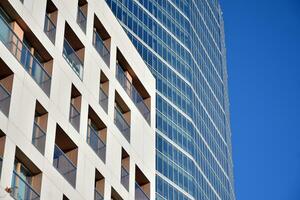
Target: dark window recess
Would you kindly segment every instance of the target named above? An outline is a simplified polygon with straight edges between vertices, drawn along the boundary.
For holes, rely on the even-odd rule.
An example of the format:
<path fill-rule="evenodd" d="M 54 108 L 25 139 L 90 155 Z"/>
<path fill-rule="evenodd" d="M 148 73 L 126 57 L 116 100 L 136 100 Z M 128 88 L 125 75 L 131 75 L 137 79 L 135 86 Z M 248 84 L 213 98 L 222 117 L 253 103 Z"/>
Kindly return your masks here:
<path fill-rule="evenodd" d="M 58 11 L 56 7 L 52 1 L 51 0 L 47 0 L 46 12 L 45 14 L 44 31 L 45 33 L 53 44 L 55 44 L 56 33 L 57 19 Z"/>

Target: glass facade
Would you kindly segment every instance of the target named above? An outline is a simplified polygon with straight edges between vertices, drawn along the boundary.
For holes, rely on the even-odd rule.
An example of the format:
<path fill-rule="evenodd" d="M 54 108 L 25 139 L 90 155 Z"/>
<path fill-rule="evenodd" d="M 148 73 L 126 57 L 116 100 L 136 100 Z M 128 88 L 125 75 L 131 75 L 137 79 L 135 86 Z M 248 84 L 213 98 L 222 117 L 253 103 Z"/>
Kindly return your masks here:
<path fill-rule="evenodd" d="M 226 57 L 222 14 L 218 0 L 105 0 L 116 16 L 131 40 L 156 78 L 156 87 L 157 91 L 156 103 L 156 199 L 171 199 L 220 200 L 235 200 L 233 178 L 231 148 L 231 138 L 227 84 Z"/>

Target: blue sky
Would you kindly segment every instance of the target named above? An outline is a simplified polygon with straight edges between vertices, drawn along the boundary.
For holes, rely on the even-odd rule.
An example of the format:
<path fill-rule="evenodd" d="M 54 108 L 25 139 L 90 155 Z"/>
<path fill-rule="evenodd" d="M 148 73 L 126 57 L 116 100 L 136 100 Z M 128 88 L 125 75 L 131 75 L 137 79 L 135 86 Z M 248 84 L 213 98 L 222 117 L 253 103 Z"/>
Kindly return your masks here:
<path fill-rule="evenodd" d="M 237 200 L 300 200 L 300 194 L 300 74 L 300 0 L 242 0 L 236 1 L 222 0 L 221 4 L 224 12 L 229 80 L 229 87 L 231 107 L 231 114 L 235 184 Z"/>

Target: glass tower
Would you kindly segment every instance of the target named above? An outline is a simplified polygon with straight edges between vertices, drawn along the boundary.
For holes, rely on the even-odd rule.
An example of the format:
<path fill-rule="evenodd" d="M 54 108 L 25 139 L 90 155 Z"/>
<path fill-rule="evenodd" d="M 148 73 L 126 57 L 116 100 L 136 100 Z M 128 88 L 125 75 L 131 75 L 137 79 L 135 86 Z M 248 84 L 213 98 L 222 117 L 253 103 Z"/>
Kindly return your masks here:
<path fill-rule="evenodd" d="M 226 52 L 224 40 L 224 31 L 222 14 L 218 0 L 106 0 L 108 4 L 148 66 L 156 79 L 156 103 L 156 199 L 185 200 L 189 199 L 202 200 L 234 200 L 233 171 L 231 148 L 231 139 L 226 64 Z"/>

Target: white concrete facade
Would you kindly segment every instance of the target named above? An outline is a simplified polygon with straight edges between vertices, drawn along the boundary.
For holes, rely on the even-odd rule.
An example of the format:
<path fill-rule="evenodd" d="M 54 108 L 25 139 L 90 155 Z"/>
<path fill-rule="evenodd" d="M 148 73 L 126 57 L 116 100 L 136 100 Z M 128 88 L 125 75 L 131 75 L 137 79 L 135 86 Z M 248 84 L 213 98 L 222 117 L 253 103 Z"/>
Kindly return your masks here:
<path fill-rule="evenodd" d="M 50 95 L 46 94 L 32 77 L 31 73 L 38 73 L 31 69 L 29 74 L 22 64 L 23 51 L 14 56 L 5 42 L 0 42 L 0 82 L 10 94 L 8 117 L 0 108 L 0 157 L 3 157 L 0 178 L 0 198 L 12 199 L 13 193 L 19 192 L 19 196 L 26 196 L 22 190 L 23 186 L 13 181 L 13 172 L 20 172 L 18 162 L 28 168 L 38 168 L 38 173 L 33 173 L 30 183 L 41 199 L 50 200 L 63 199 L 63 195 L 70 200 L 95 199 L 95 187 L 99 187 L 98 192 L 106 199 L 144 199 L 136 194 L 136 180 L 149 198 L 155 200 L 155 80 L 142 59 L 111 11 L 103 0 L 97 0 L 79 1 L 87 17 L 85 33 L 77 23 L 78 13 L 78 0 L 50 0 L 56 8 L 55 24 L 56 30 L 54 45 L 44 31 L 45 16 L 49 0 L 1 0 L 0 5 L 3 10 L 10 18 L 8 23 L 21 41 L 27 35 L 28 43 L 32 43 L 31 52 L 41 54 L 46 70 L 51 77 Z M 66 151 L 68 146 L 61 138 L 57 139 L 58 135 L 72 140 L 72 150 L 68 154 L 69 158 L 76 166 L 76 182 L 73 187 L 67 180 L 54 166 L 54 148 L 55 144 L 64 146 Z M 77 52 L 79 59 L 82 58 L 83 67 L 82 78 L 77 75 L 63 56 L 64 43 L 65 31 L 70 29 L 74 32 L 67 37 L 72 40 L 74 33 L 84 47 Z M 124 68 L 125 74 L 141 94 L 147 107 L 150 111 L 149 124 L 116 76 L 116 63 L 117 55 Z M 105 161 L 99 158 L 87 141 L 90 117 L 96 120 L 99 125 L 99 137 L 105 144 Z M 100 21 L 105 30 L 105 43 L 110 51 L 109 64 L 104 61 L 93 45 L 95 25 L 95 17 Z M 130 142 L 126 139 L 115 123 L 116 112 L 114 108 L 117 103 L 124 112 L 124 117 L 130 126 Z M 44 153 L 40 152 L 33 144 L 33 135 L 35 118 L 45 133 Z M 70 101 L 80 111 L 78 131 L 70 122 Z M 103 89 L 108 96 L 107 113 L 99 102 L 99 96 L 101 84 L 100 78 L 104 74 Z M 121 168 L 122 164 L 129 172 L 129 191 L 121 183 Z M 95 185 L 95 169 L 103 176 L 100 183 Z M 36 115 L 39 103 L 45 112 L 41 117 Z M 4 29 L 0 26 L 0 36 L 7 33 L 1 33 Z M 4 190 L 9 187 L 11 194 Z M 8 77 L 6 70 L 11 71 Z M 78 44 L 74 42 L 74 50 Z M 13 182 L 19 187 L 14 188 Z M 66 21 L 69 27 L 66 29 Z M 24 47 L 19 44 L 19 48 Z M 24 198 L 32 199 L 28 196 Z M 32 67 L 32 62 L 29 58 Z"/>

